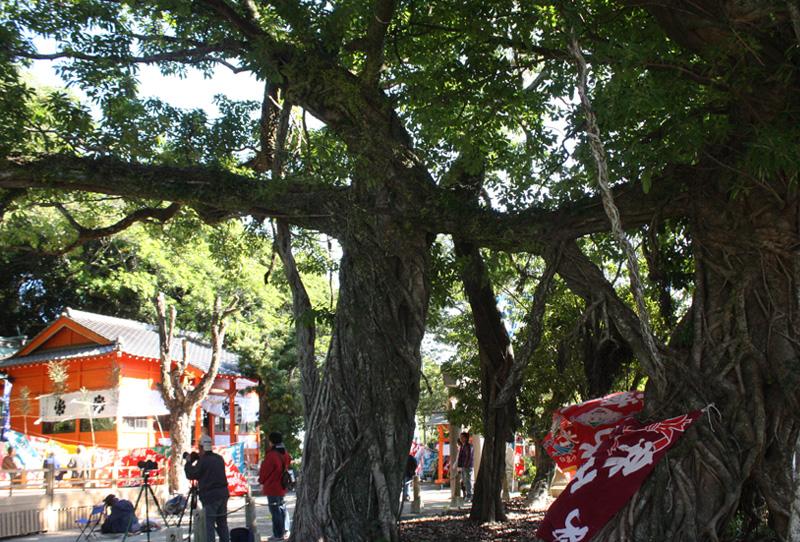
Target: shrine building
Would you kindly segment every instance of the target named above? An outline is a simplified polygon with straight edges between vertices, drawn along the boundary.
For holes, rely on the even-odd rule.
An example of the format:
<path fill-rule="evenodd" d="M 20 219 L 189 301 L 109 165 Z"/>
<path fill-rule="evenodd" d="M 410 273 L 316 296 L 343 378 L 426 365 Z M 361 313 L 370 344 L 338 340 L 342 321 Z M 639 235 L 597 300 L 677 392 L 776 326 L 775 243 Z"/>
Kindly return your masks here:
<path fill-rule="evenodd" d="M 159 336 L 156 326 L 136 321 L 69 309 L 11 356 L 0 361 L 0 371 L 6 376 L 2 383 L 12 429 L 29 435 L 50 438 L 68 444 L 93 445 L 120 450 L 170 444 L 167 426 L 168 411 L 157 388 L 161 380 Z M 208 396 L 194 413 L 193 443 L 198 440 L 203 426 L 219 446 L 243 442 L 248 459 L 258 461 L 258 396 L 253 390 L 258 382 L 241 375 L 238 355 L 223 349 L 219 370 Z M 188 367 L 186 377 L 195 385 L 210 366 L 212 350 L 199 334 L 176 330 L 171 349 L 173 360 L 182 357 L 182 342 L 186 338 Z M 66 370 L 65 388 L 57 394 L 47 368 L 55 361 Z"/>

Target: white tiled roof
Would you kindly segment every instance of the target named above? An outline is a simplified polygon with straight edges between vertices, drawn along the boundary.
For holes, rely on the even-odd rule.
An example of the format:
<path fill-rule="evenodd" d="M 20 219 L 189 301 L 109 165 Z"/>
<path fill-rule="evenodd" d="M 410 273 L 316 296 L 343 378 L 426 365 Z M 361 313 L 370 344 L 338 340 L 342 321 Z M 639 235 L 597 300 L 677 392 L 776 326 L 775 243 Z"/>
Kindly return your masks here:
<path fill-rule="evenodd" d="M 6 358 L 0 362 L 0 369 L 10 366 L 27 364 L 53 360 L 65 360 L 75 358 L 82 358 L 103 355 L 113 351 L 118 347 L 115 343 L 108 345 L 85 345 L 59 350 L 51 350 L 39 353 L 39 352 L 26 356 Z"/>

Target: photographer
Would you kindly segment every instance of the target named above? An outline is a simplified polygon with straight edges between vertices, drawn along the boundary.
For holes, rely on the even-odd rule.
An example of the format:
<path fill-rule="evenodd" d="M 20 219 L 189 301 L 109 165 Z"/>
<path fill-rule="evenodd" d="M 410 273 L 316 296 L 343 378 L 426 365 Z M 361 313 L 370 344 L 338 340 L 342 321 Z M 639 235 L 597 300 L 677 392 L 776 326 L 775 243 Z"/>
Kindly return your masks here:
<path fill-rule="evenodd" d="M 210 437 L 204 436 L 200 439 L 199 448 L 200 453 L 193 452 L 183 456 L 187 461 L 184 467 L 186 477 L 191 480 L 198 480 L 198 495 L 205 511 L 206 530 L 207 542 L 214 542 L 214 526 L 221 542 L 230 542 L 230 538 L 227 523 L 227 503 L 229 496 L 228 485 L 223 458 L 212 451 L 212 442 Z"/>

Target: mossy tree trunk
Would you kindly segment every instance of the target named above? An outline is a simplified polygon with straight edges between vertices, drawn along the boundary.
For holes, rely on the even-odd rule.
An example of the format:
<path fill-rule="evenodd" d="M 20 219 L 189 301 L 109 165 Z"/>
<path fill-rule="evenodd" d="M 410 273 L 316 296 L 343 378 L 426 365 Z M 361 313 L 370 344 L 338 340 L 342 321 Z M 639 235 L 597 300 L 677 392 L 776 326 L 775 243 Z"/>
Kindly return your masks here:
<path fill-rule="evenodd" d="M 695 188 L 691 233 L 694 246 L 696 277 L 692 308 L 682 325 L 689 332 L 662 350 L 666 381 L 659 386 L 652 377 L 646 389 L 644 419 L 660 419 L 713 405 L 658 466 L 631 501 L 595 538 L 602 541 L 633 540 L 664 540 L 681 541 L 718 540 L 738 511 L 754 515 L 753 502 L 764 502 L 770 526 L 782 540 L 788 535 L 793 489 L 792 453 L 798 434 L 800 296 L 800 265 L 796 251 L 800 210 L 796 186 L 780 179 L 731 197 L 734 179 L 717 177 Z M 571 288 L 588 300 L 606 302 L 616 325 L 637 356 L 646 355 L 632 312 L 616 296 L 599 270 L 572 245 L 559 272 Z"/>
<path fill-rule="evenodd" d="M 302 470 L 291 539 L 360 542 L 379 540 L 398 541 L 397 520 L 403 471 L 413 435 L 421 369 L 420 345 L 423 337 L 429 294 L 428 236 L 376 219 L 368 219 L 341 240 L 343 252 L 340 271 L 340 289 L 332 339 L 323 370 L 312 400 L 307 401 L 306 427 Z"/>

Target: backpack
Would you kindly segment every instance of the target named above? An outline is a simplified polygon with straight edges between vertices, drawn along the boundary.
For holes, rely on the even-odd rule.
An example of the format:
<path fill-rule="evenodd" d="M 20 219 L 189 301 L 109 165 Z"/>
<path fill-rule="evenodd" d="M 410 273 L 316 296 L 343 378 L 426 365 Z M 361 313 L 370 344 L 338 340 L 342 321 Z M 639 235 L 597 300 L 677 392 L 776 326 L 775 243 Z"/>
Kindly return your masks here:
<path fill-rule="evenodd" d="M 280 481 L 281 487 L 287 491 L 291 486 L 291 475 L 288 470 L 285 460 L 285 452 L 282 454 L 276 451 L 281 457 L 281 461 L 283 468 Z"/>
<path fill-rule="evenodd" d="M 250 529 L 239 527 L 230 530 L 230 542 L 254 542 L 254 538 L 253 533 Z"/>
<path fill-rule="evenodd" d="M 163 504 L 163 509 L 166 514 L 176 515 L 180 515 L 186 507 L 187 498 L 182 495 L 176 495 Z"/>
<path fill-rule="evenodd" d="M 281 477 L 281 487 L 284 489 L 289 489 L 291 485 L 292 479 L 291 481 L 291 476 L 284 462 L 284 468 Z"/>

